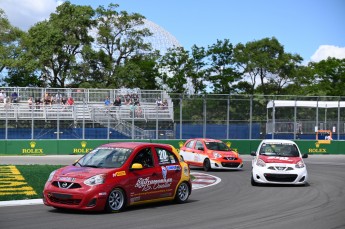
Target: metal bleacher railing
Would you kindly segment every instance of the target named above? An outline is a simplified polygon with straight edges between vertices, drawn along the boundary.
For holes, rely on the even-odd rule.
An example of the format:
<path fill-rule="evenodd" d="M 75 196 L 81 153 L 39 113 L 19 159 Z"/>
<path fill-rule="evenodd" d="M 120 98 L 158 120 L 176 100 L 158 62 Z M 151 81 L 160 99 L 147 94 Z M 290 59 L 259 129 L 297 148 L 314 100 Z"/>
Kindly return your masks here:
<path fill-rule="evenodd" d="M 32 129 L 37 128 L 40 122 L 44 121 L 44 128 L 56 129 L 58 125 L 64 125 L 59 122 L 64 122 L 68 127 L 73 126 L 79 126 L 84 129 L 92 123 L 92 127 L 108 128 L 107 139 L 112 132 L 116 132 L 124 137 L 136 139 L 136 138 L 145 139 L 153 138 L 158 136 L 158 130 L 145 130 L 139 126 L 143 123 L 167 121 L 172 122 L 174 117 L 173 112 L 173 104 L 169 96 L 164 91 L 154 90 L 124 89 L 83 89 L 23 88 L 18 87 L 14 88 L 1 88 L 0 100 L 0 126 L 4 126 L 6 130 L 3 137 L 7 139 L 7 130 L 13 127 L 14 121 L 17 128 L 31 127 Z M 113 106 L 112 104 L 116 97 L 120 97 L 122 101 L 122 106 Z M 74 105 L 61 102 L 71 96 L 74 100 Z M 162 107 L 157 104 L 157 100 L 167 102 L 167 106 Z M 104 105 L 107 97 L 110 101 L 110 105 Z M 32 97 L 32 104 L 27 101 Z M 16 98 L 11 95 L 15 92 Z"/>

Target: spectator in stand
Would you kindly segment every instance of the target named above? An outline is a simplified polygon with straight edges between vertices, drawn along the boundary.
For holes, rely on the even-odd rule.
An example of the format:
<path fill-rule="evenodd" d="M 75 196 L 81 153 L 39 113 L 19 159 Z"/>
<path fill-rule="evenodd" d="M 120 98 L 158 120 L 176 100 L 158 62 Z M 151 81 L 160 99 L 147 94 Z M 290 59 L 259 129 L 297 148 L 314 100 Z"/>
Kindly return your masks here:
<path fill-rule="evenodd" d="M 35 100 L 36 109 L 40 109 L 40 107 L 41 103 L 42 103 L 40 98 L 38 97 L 36 97 Z"/>
<path fill-rule="evenodd" d="M 5 97 L 6 99 L 6 94 L 3 90 L 1 91 L 0 92 L 0 103 L 4 102 Z"/>
<path fill-rule="evenodd" d="M 168 109 L 168 103 L 166 99 L 164 99 L 162 105 L 161 104 L 162 109 Z"/>
<path fill-rule="evenodd" d="M 130 117 L 134 117 L 135 115 L 136 108 L 136 104 L 131 100 L 130 101 L 130 105 L 129 103 L 130 107 Z"/>
<path fill-rule="evenodd" d="M 74 105 L 74 99 L 70 96 L 67 101 L 67 105 L 71 105 L 70 106 Z"/>
<path fill-rule="evenodd" d="M 33 99 L 31 96 L 28 100 L 28 105 L 30 110 L 32 110 L 33 106 Z"/>
<path fill-rule="evenodd" d="M 156 102 L 156 106 L 159 107 L 161 107 L 162 103 L 161 99 L 159 98 L 157 98 Z"/>
<path fill-rule="evenodd" d="M 14 91 L 11 95 L 11 102 L 13 103 L 17 103 L 18 101 L 18 94 L 15 92 Z"/>
<path fill-rule="evenodd" d="M 51 105 L 52 103 L 51 99 L 51 95 L 48 93 L 46 93 L 44 99 L 45 106 L 46 105 Z"/>
<path fill-rule="evenodd" d="M 128 93 L 125 97 L 125 100 L 124 101 L 126 105 L 131 105 L 131 101 L 132 101 L 131 97 Z"/>
<path fill-rule="evenodd" d="M 66 97 L 63 96 L 61 100 L 61 104 L 64 105 L 66 105 L 66 101 L 67 103 L 66 98 Z"/>
<path fill-rule="evenodd" d="M 141 118 L 143 114 L 142 109 L 139 102 L 136 102 L 135 114 L 137 118 Z"/>
<path fill-rule="evenodd" d="M 106 107 L 110 106 L 110 101 L 109 97 L 106 97 L 105 101 L 104 102 L 104 103 Z"/>
<path fill-rule="evenodd" d="M 62 95 L 58 92 L 55 96 L 55 102 L 56 104 L 60 104 L 61 103 Z"/>
<path fill-rule="evenodd" d="M 121 98 L 118 96 L 117 96 L 113 104 L 115 106 L 116 106 L 120 107 L 121 105 Z"/>

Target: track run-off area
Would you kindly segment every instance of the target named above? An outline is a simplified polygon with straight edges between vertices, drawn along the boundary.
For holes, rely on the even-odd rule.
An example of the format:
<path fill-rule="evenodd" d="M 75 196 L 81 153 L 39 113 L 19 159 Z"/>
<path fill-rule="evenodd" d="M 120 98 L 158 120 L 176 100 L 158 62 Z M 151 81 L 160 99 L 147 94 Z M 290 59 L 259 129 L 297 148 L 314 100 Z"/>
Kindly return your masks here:
<path fill-rule="evenodd" d="M 255 187 L 250 185 L 251 167 L 251 155 L 242 155 L 244 162 L 244 168 L 240 171 L 214 171 L 206 172 L 198 168 L 192 168 L 191 173 L 199 174 L 200 184 L 212 179 L 212 184 L 205 187 L 199 187 L 193 183 L 194 188 L 188 202 L 184 204 L 175 204 L 171 202 L 167 202 L 131 207 L 120 213 L 109 214 L 74 211 L 64 211 L 45 206 L 39 200 L 32 204 L 9 204 L 0 206 L 0 228 L 65 228 L 157 228 L 239 228 L 272 228 L 335 229 L 345 228 L 345 155 L 310 155 L 305 161 L 309 175 L 309 181 L 307 186 L 267 185 Z M 70 164 L 76 160 L 78 156 L 45 156 L 41 157 L 33 156 L 22 157 L 10 156 L 0 156 L 0 164 L 55 164 L 59 165 Z"/>

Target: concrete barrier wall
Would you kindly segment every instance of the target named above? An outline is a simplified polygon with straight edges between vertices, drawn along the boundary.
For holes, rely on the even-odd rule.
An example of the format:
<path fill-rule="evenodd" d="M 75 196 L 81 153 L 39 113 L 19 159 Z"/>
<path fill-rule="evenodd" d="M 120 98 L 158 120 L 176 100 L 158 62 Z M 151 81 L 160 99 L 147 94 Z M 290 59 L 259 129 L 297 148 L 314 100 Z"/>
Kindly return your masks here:
<path fill-rule="evenodd" d="M 87 153 L 94 148 L 104 143 L 123 141 L 136 141 L 134 140 L 0 140 L 0 155 L 60 155 L 83 154 Z M 305 140 L 295 140 L 302 152 L 302 153 L 315 154 L 345 154 L 345 141 Z M 261 140 L 236 140 L 227 139 L 222 140 L 233 149 L 241 154 L 250 154 L 250 152 L 256 150 Z M 186 140 L 136 140 L 143 142 L 151 142 L 171 144 L 178 149 L 183 145 Z"/>

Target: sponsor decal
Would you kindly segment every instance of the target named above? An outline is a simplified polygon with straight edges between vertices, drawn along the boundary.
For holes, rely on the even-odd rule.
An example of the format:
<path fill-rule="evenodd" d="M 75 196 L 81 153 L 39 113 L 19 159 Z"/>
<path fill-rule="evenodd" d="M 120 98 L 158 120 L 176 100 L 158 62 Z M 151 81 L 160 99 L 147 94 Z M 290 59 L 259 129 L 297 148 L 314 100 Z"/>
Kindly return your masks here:
<path fill-rule="evenodd" d="M 132 203 L 140 201 L 140 196 L 136 196 L 138 197 L 134 197 L 130 199 L 131 204 Z"/>
<path fill-rule="evenodd" d="M 37 194 L 34 189 L 30 186 L 28 184 L 25 180 L 25 179 L 21 174 L 18 169 L 14 166 L 0 166 L 0 196 L 13 195 L 24 195 L 28 196 L 37 195 Z"/>
<path fill-rule="evenodd" d="M 189 176 L 189 171 L 188 166 L 184 166 L 183 170 L 185 175 L 188 176 Z"/>
<path fill-rule="evenodd" d="M 172 182 L 172 178 L 160 179 L 154 180 L 150 180 L 150 178 L 148 177 L 146 178 L 139 178 L 136 183 L 135 188 L 141 189 L 141 190 L 145 192 L 147 191 L 161 189 L 170 187 Z"/>
<path fill-rule="evenodd" d="M 69 177 L 59 177 L 58 180 L 60 181 L 64 181 L 71 182 L 75 181 L 75 178 Z"/>
<path fill-rule="evenodd" d="M 184 144 L 184 143 L 185 142 L 181 141 L 178 143 L 180 148 L 182 148 Z"/>
<path fill-rule="evenodd" d="M 285 161 L 288 161 L 290 159 L 287 157 L 278 157 L 270 156 L 266 158 L 272 160 L 273 159 Z"/>
<path fill-rule="evenodd" d="M 43 149 L 41 148 L 36 148 L 36 145 L 37 143 L 33 141 L 32 140 L 29 144 L 30 148 L 28 148 L 22 149 L 22 154 L 43 154 Z"/>
<path fill-rule="evenodd" d="M 73 154 L 85 154 L 90 152 L 91 150 L 92 152 L 92 148 L 87 148 L 86 145 L 87 147 L 87 142 L 85 141 L 83 141 L 79 144 L 81 144 L 81 148 L 73 148 Z"/>
<path fill-rule="evenodd" d="M 325 148 L 309 148 L 308 151 L 310 153 L 327 153 L 327 149 Z"/>
<path fill-rule="evenodd" d="M 227 144 L 226 145 L 230 148 L 231 148 L 232 151 L 236 152 L 237 153 L 238 153 L 238 149 L 236 148 L 232 148 L 231 147 L 232 143 L 229 141 L 225 143 Z"/>
<path fill-rule="evenodd" d="M 169 165 L 171 166 L 166 166 L 166 169 L 169 171 L 181 170 L 181 167 L 178 165 Z"/>
<path fill-rule="evenodd" d="M 162 173 L 164 181 L 165 180 L 167 179 L 167 175 L 168 171 L 164 166 L 160 167 L 162 168 Z"/>
<path fill-rule="evenodd" d="M 124 171 L 119 171 L 115 173 L 114 172 L 113 177 L 126 176 L 126 172 Z"/>

